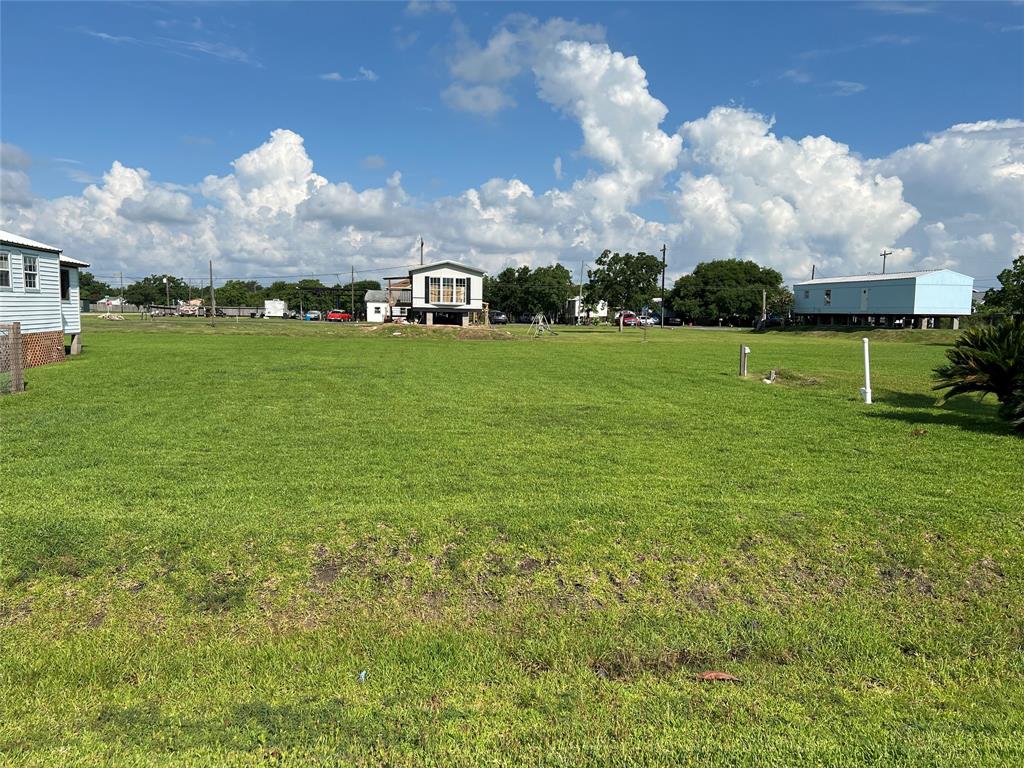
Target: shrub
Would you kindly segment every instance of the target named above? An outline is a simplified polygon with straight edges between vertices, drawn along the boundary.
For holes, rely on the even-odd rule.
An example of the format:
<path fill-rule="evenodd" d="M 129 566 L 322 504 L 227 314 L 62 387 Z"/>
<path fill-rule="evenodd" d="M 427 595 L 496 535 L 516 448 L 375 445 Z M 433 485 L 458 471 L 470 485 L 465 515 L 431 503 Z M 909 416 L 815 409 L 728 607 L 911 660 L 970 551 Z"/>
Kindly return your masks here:
<path fill-rule="evenodd" d="M 934 390 L 947 389 L 943 396 L 944 401 L 958 395 L 976 392 L 995 395 L 1000 403 L 999 416 L 1010 421 L 1017 430 L 1024 431 L 1024 322 L 1010 318 L 993 325 L 971 328 L 962 334 L 947 353 L 949 362 L 935 369 L 936 383 Z"/>

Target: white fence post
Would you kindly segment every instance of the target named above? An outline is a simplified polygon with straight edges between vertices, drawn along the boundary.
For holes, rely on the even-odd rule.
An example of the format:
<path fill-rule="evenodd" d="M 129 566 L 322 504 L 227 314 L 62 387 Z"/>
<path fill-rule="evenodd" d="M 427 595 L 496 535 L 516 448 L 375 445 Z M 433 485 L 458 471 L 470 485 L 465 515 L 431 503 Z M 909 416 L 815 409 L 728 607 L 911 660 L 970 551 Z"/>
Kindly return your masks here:
<path fill-rule="evenodd" d="M 861 391 L 865 404 L 872 404 L 872 393 L 870 381 L 870 366 L 869 343 L 869 338 L 863 337 L 864 365 L 864 376 L 865 384 Z"/>

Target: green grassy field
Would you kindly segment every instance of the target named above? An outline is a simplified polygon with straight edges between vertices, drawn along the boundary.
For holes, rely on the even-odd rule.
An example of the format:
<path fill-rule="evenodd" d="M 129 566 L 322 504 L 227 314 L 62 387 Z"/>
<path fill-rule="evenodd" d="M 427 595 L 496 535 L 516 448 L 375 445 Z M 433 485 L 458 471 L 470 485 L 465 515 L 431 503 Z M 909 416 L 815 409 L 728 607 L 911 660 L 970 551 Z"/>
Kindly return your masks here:
<path fill-rule="evenodd" d="M 566 330 L 555 338 L 458 338 L 457 332 L 358 328 L 269 321 L 103 321 L 89 318 L 81 358 L 27 372 L 28 392 L 0 398 L 0 764 L 24 766 L 387 765 L 1011 765 L 1024 763 L 1024 443 L 995 418 L 995 403 L 962 399 L 938 407 L 929 379 L 953 334 L 918 330 L 872 334 L 874 406 L 861 404 L 861 333 L 771 334 L 690 330 Z M 752 347 L 750 379 L 736 377 L 739 343 Z M 705 669 L 732 673 L 740 684 L 697 682 Z M 775 386 L 759 381 L 771 367 L 783 372 Z"/>

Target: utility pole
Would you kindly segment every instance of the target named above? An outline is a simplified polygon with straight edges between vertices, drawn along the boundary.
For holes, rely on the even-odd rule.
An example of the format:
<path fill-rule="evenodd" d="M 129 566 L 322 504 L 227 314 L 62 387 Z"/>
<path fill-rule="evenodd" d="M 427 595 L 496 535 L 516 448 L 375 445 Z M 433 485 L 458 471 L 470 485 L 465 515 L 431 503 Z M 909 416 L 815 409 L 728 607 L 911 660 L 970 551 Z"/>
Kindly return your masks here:
<path fill-rule="evenodd" d="M 210 292 L 211 302 L 211 327 L 215 327 L 216 308 L 216 304 L 214 287 L 213 276 L 212 260 L 209 260 L 209 267 Z"/>
<path fill-rule="evenodd" d="M 886 274 L 886 261 L 888 256 L 892 255 L 892 251 L 888 251 L 883 249 L 880 254 L 883 260 L 882 274 Z"/>
<path fill-rule="evenodd" d="M 354 297 L 354 265 L 352 265 L 351 270 L 350 288 L 351 296 L 351 314 L 354 322 L 356 318 L 356 309 Z"/>
<path fill-rule="evenodd" d="M 121 305 L 119 309 L 121 312 L 125 312 L 124 291 L 123 276 L 123 272 L 119 272 L 120 289 L 120 293 Z"/>
<path fill-rule="evenodd" d="M 583 301 L 583 282 L 584 262 L 581 258 L 580 279 L 578 293 L 578 301 L 576 315 L 576 325 L 582 325 Z"/>
<path fill-rule="evenodd" d="M 812 271 L 811 280 L 814 280 L 815 278 L 815 273 L 816 265 L 812 264 Z"/>
<path fill-rule="evenodd" d="M 424 263 L 424 241 L 421 236 L 420 243 L 420 265 L 422 266 Z"/>
<path fill-rule="evenodd" d="M 666 259 L 667 247 L 664 243 L 662 249 L 662 260 L 663 268 L 662 272 L 661 291 L 660 324 L 662 329 L 664 328 L 665 310 L 665 286 L 666 264 Z"/>
<path fill-rule="evenodd" d="M 168 310 L 170 309 L 169 292 L 169 279 L 166 275 L 163 279 L 165 286 L 165 299 Z"/>
<path fill-rule="evenodd" d="M 762 289 L 762 312 L 761 319 L 762 327 L 766 322 L 767 317 L 766 306 L 766 296 L 767 294 L 766 289 Z"/>

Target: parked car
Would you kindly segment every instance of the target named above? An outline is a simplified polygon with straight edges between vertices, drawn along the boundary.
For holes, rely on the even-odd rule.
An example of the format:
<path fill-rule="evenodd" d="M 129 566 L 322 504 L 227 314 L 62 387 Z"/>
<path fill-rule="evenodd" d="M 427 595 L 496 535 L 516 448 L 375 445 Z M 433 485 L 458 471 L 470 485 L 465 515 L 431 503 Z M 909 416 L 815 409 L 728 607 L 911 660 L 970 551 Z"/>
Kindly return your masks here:
<path fill-rule="evenodd" d="M 624 313 L 622 320 L 622 325 L 632 327 L 640 327 L 642 323 L 641 318 L 631 313 Z"/>
<path fill-rule="evenodd" d="M 641 325 L 651 327 L 656 326 L 660 324 L 660 318 L 656 315 L 649 315 L 647 316 L 643 316 L 639 318 Z"/>
<path fill-rule="evenodd" d="M 663 323 L 667 326 L 680 326 L 684 325 L 683 319 L 679 317 L 666 317 Z"/>
<path fill-rule="evenodd" d="M 347 310 L 337 309 L 332 309 L 327 313 L 326 318 L 327 321 L 336 322 L 349 322 L 354 320 L 354 318 Z"/>
<path fill-rule="evenodd" d="M 322 312 L 315 310 L 310 310 L 305 313 L 304 319 L 307 321 L 318 321 L 322 319 Z"/>
<path fill-rule="evenodd" d="M 771 315 L 767 317 L 765 324 L 766 327 L 781 327 L 785 325 L 785 318 L 781 315 Z"/>
<path fill-rule="evenodd" d="M 503 325 L 508 324 L 508 319 L 505 313 L 500 311 L 489 311 L 489 322 L 493 325 Z"/>

